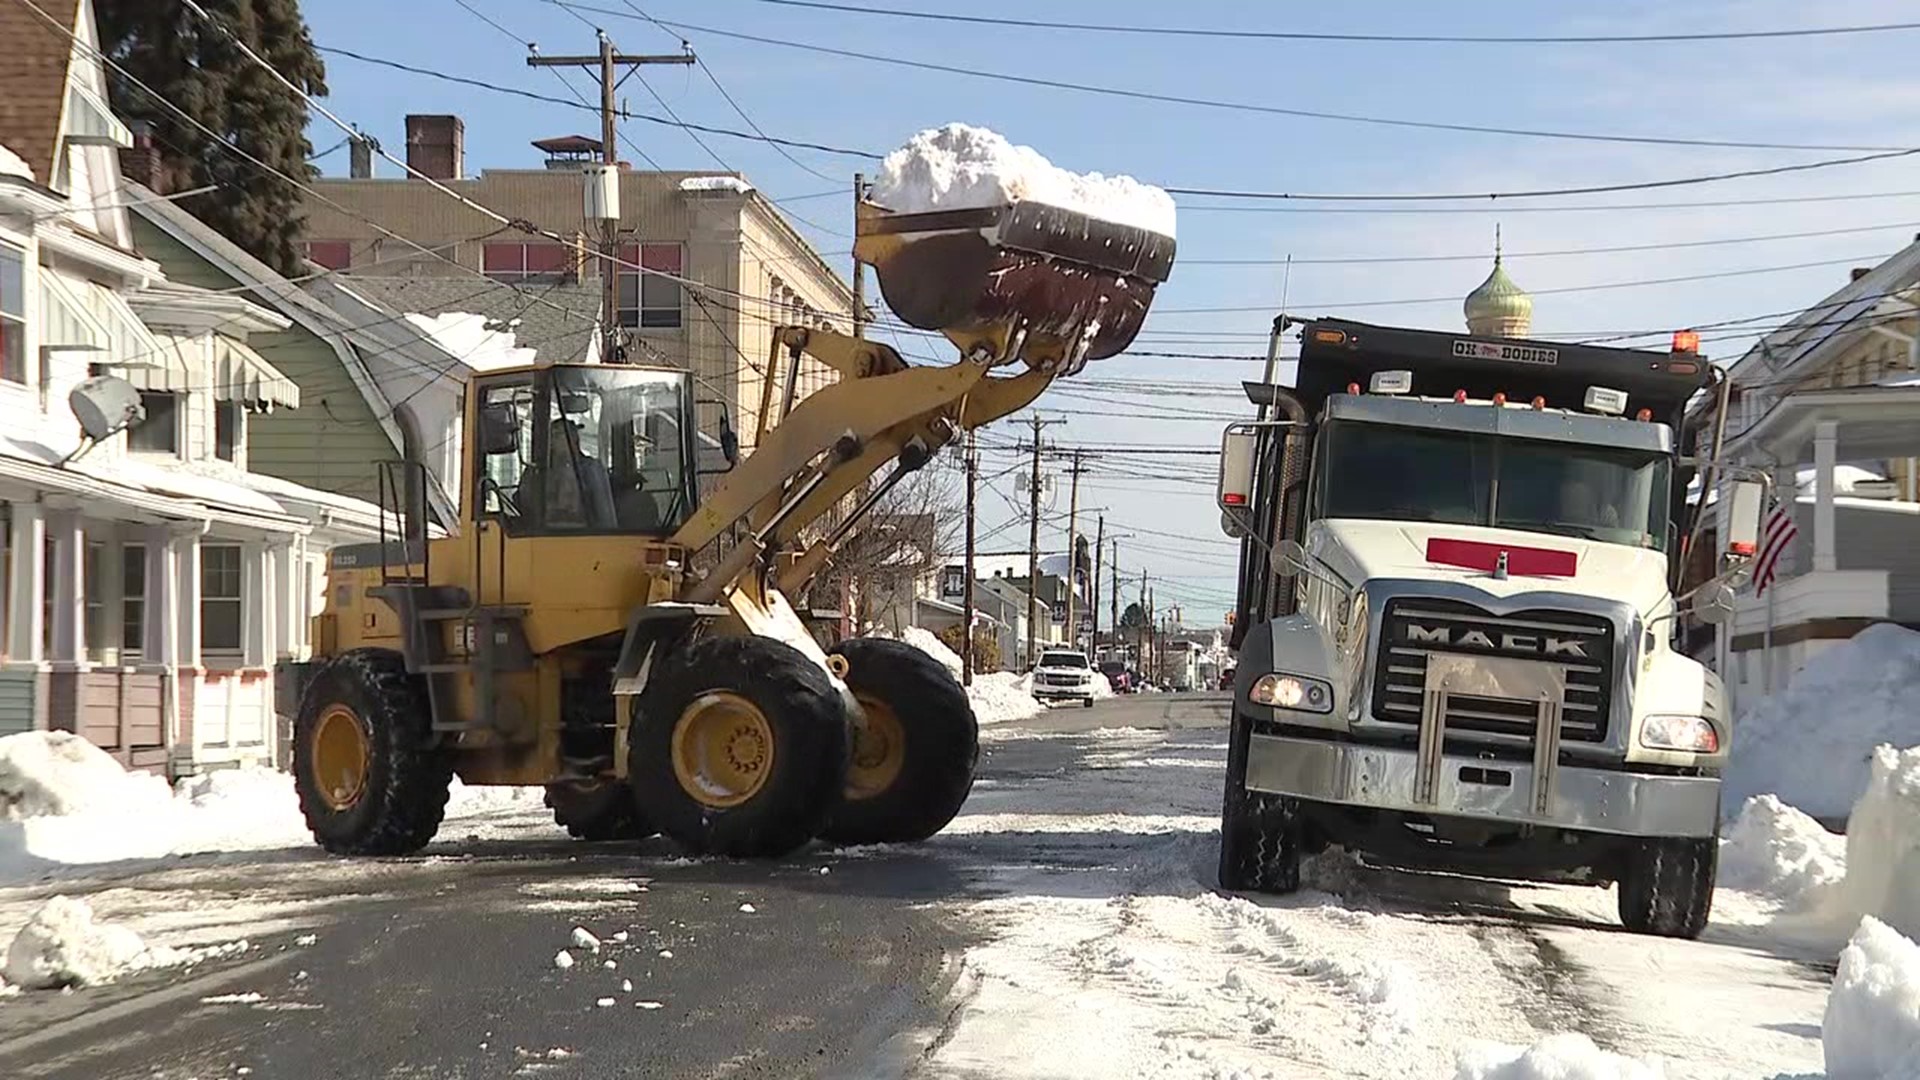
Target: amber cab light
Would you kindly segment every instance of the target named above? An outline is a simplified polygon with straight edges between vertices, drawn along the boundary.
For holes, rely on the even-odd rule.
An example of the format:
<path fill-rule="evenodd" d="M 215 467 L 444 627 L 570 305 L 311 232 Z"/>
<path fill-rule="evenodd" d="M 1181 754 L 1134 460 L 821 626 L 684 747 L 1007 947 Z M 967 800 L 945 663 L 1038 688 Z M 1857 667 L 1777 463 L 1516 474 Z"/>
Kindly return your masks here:
<path fill-rule="evenodd" d="M 1642 408 L 1637 411 L 1635 418 L 1637 421 L 1646 422 L 1652 420 L 1652 414 L 1650 408 Z"/>
<path fill-rule="evenodd" d="M 1672 351 L 1678 353 L 1698 353 L 1701 338 L 1696 330 L 1677 330 L 1673 335 L 1672 342 Z"/>
<path fill-rule="evenodd" d="M 1492 396 L 1491 403 L 1496 406 L 1504 406 L 1507 402 L 1507 398 L 1504 392 L 1495 392 Z"/>
<path fill-rule="evenodd" d="M 1531 402 L 1531 408 L 1536 411 L 1540 411 L 1544 410 L 1546 403 L 1546 399 L 1542 396 L 1536 395 Z"/>
<path fill-rule="evenodd" d="M 1468 400 L 1467 393 L 1464 389 L 1457 389 L 1453 396 L 1454 403 L 1464 403 Z"/>

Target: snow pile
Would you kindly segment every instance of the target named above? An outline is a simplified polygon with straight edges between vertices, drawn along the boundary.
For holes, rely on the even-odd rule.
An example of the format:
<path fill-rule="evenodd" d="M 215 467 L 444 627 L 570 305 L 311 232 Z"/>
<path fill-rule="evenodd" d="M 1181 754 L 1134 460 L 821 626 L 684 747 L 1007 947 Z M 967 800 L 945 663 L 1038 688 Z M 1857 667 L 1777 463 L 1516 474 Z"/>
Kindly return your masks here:
<path fill-rule="evenodd" d="M 32 168 L 24 160 L 3 144 L 0 144 L 0 175 L 10 175 L 20 177 L 32 182 L 35 178 Z"/>
<path fill-rule="evenodd" d="M 1027 718 L 1044 711 L 1045 705 L 1028 693 L 1021 676 L 1009 672 L 975 673 L 968 695 L 977 723 L 981 725 L 999 724 Z M 962 671 L 962 659 L 932 632 L 917 626 L 908 626 L 902 632 L 898 639 L 921 650 L 940 663 L 958 680 Z"/>
<path fill-rule="evenodd" d="M 163 803 L 167 797 L 165 782 L 146 774 L 128 774 L 117 761 L 81 736 L 66 732 L 35 731 L 0 737 L 0 819 L 8 820 L 87 813 L 130 805 Z"/>
<path fill-rule="evenodd" d="M 923 131 L 885 158 L 872 195 L 875 202 L 895 212 L 910 213 L 948 209 L 990 207 L 1021 200 L 1030 200 L 1084 213 L 1112 223 L 1139 227 L 1171 238 L 1175 233 L 1175 205 L 1165 191 L 1123 175 L 1077 174 L 1058 168 L 1032 148 L 1015 145 L 992 130 L 958 123 Z"/>
<path fill-rule="evenodd" d="M 1754 795 L 1771 794 L 1820 820 L 1835 821 L 1844 818 L 1867 785 L 1873 748 L 1883 743 L 1902 748 L 1920 746 L 1920 698 L 1912 690 L 1920 681 L 1920 634 L 1891 624 L 1878 624 L 1810 659 L 1784 690 L 1762 700 L 1737 722 L 1724 793 L 1729 805 L 1738 805 Z"/>
<path fill-rule="evenodd" d="M 1824 1016 L 1822 1038 L 1827 1074 L 1834 1080 L 1907 1080 L 1920 1075 L 1920 947 L 1880 921 L 1867 917 L 1842 952 Z"/>
<path fill-rule="evenodd" d="M 5 956 L 3 974 L 7 982 L 29 989 L 49 989 L 100 984 L 153 963 L 143 938 L 128 928 L 95 922 L 91 907 L 83 899 L 55 896 L 49 899 L 17 934 Z"/>
<path fill-rule="evenodd" d="M 1829 912 L 1843 929 L 1862 917 L 1872 917 L 1911 937 L 1920 937 L 1920 748 L 1899 750 L 1884 745 L 1874 752 L 1869 782 L 1847 823 L 1845 876 L 1830 893 Z"/>
<path fill-rule="evenodd" d="M 406 320 L 464 365 L 474 371 L 486 371 L 533 364 L 538 356 L 535 348 L 518 346 L 510 323 L 502 330 L 482 315 L 463 312 L 447 312 L 436 315 L 405 313 Z"/>
<path fill-rule="evenodd" d="M 1630 1058 L 1602 1050 L 1583 1034 L 1556 1034 L 1544 1038 L 1527 1048 L 1489 1048 L 1463 1053 L 1454 1080 L 1663 1080 L 1665 1073 L 1658 1061 Z"/>
<path fill-rule="evenodd" d="M 755 190 L 752 185 L 740 177 L 727 175 L 709 175 L 683 178 L 678 185 L 682 192 L 726 192 L 744 195 Z"/>
<path fill-rule="evenodd" d="M 1745 890 L 1789 905 L 1840 880 L 1845 872 L 1845 839 L 1826 830 L 1819 822 L 1770 794 L 1749 799 L 1721 843 L 1718 881 L 1721 886 Z"/>
<path fill-rule="evenodd" d="M 957 679 L 962 675 L 963 660 L 933 632 L 918 626 L 908 626 L 901 632 L 899 640 L 920 650 L 939 662 Z"/>

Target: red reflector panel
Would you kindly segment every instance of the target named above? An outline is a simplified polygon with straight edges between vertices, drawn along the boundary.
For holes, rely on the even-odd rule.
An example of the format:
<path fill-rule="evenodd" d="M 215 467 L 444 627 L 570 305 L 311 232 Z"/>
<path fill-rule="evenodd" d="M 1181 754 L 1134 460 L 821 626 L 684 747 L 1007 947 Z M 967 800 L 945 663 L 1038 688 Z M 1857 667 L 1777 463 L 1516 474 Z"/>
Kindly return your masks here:
<path fill-rule="evenodd" d="M 1242 493 L 1224 493 L 1221 498 L 1222 504 L 1237 506 L 1247 504 L 1247 496 Z"/>
<path fill-rule="evenodd" d="M 1508 555 L 1508 572 L 1513 575 L 1532 576 L 1572 577 L 1576 574 L 1577 558 L 1574 552 L 1551 549 L 1524 547 L 1465 540 L 1434 538 L 1427 542 L 1426 558 L 1431 563 L 1491 572 L 1495 570 L 1502 552 Z"/>
<path fill-rule="evenodd" d="M 1755 544 L 1751 542 L 1737 542 L 1730 545 L 1729 549 L 1732 554 L 1747 556 L 1755 554 L 1757 549 Z"/>

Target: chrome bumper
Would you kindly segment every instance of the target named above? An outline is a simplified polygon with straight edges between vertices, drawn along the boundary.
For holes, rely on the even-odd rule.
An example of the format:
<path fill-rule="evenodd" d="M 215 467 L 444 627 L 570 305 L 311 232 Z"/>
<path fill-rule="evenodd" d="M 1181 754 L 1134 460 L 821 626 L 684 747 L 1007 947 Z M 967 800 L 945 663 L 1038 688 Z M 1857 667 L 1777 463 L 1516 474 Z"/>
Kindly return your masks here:
<path fill-rule="evenodd" d="M 1720 781 L 1716 778 L 1664 776 L 1558 765 L 1549 784 L 1537 784 L 1533 763 L 1439 756 L 1437 770 L 1422 769 L 1418 751 L 1309 739 L 1255 735 L 1250 740 L 1245 782 L 1248 789 L 1317 801 L 1415 813 L 1461 817 L 1647 837 L 1705 837 L 1714 835 L 1719 813 Z M 1549 792 L 1544 804 L 1534 801 L 1536 792 Z M 1420 782 L 1424 770 L 1433 779 L 1425 788 Z"/>

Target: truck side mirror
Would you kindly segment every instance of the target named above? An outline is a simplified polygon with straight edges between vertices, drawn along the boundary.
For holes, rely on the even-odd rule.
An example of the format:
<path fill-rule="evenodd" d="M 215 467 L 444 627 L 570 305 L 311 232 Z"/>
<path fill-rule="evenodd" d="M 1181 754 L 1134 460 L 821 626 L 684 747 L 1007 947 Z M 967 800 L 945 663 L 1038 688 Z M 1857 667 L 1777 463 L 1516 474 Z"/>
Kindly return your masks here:
<path fill-rule="evenodd" d="M 1241 425 L 1232 425 L 1223 434 L 1216 496 L 1218 505 L 1229 519 L 1243 516 L 1251 510 L 1258 445 L 1258 431 Z"/>
<path fill-rule="evenodd" d="M 1290 578 L 1311 572 L 1309 557 L 1302 544 L 1290 539 L 1282 541 L 1274 550 L 1273 571 L 1277 577 Z"/>
<path fill-rule="evenodd" d="M 1751 559 L 1758 556 L 1764 510 L 1765 484 L 1754 480 L 1736 480 L 1727 485 L 1724 495 L 1724 514 L 1720 515 L 1722 536 L 1722 561 Z"/>
<path fill-rule="evenodd" d="M 1691 614 L 1701 622 L 1710 625 L 1720 625 L 1728 622 L 1734 617 L 1736 595 L 1733 587 L 1725 581 L 1716 580 L 1707 583 L 1694 595 Z"/>

